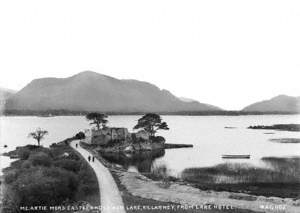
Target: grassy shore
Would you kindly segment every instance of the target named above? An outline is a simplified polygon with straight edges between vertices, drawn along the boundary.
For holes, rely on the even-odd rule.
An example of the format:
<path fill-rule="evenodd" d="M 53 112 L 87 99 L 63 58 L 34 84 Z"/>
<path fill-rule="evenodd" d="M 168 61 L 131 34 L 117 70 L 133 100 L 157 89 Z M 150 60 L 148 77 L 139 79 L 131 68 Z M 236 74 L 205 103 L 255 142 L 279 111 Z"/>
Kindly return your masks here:
<path fill-rule="evenodd" d="M 270 168 L 259 168 L 246 164 L 220 164 L 213 167 L 185 169 L 182 174 L 182 178 L 186 181 L 201 189 L 206 190 L 237 192 L 247 193 L 253 195 L 260 195 L 269 197 L 272 196 L 287 198 L 300 199 L 300 181 L 299 177 L 300 173 L 300 158 L 295 157 L 293 158 L 285 158 L 267 157 L 262 159 Z"/>

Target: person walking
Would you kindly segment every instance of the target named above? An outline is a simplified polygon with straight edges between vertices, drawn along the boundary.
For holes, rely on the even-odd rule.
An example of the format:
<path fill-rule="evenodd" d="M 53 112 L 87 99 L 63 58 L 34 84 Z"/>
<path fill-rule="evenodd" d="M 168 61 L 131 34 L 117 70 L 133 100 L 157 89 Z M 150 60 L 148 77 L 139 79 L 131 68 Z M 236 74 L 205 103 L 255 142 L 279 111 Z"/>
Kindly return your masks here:
<path fill-rule="evenodd" d="M 78 148 L 78 144 L 76 142 L 76 148 Z"/>
<path fill-rule="evenodd" d="M 93 155 L 92 160 L 93 163 L 95 159 L 95 158 Z"/>
<path fill-rule="evenodd" d="M 90 163 L 91 157 L 91 156 L 88 156 L 88 160 Z"/>

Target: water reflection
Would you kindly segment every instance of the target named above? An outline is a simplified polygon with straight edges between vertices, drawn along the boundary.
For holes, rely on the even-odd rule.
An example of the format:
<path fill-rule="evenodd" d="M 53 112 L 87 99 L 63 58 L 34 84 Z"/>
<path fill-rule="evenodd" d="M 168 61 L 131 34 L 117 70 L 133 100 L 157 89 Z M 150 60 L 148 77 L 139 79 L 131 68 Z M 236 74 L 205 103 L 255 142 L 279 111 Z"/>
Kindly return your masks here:
<path fill-rule="evenodd" d="M 163 157 L 165 154 L 165 150 L 161 149 L 161 150 L 148 151 L 136 153 L 135 154 L 113 153 L 101 153 L 102 156 L 107 160 L 113 163 L 119 164 L 120 165 L 124 168 L 128 170 L 131 169 L 132 171 L 132 167 L 135 167 L 138 172 L 143 173 L 148 173 L 152 172 L 153 168 L 155 168 L 154 161 L 159 158 Z"/>

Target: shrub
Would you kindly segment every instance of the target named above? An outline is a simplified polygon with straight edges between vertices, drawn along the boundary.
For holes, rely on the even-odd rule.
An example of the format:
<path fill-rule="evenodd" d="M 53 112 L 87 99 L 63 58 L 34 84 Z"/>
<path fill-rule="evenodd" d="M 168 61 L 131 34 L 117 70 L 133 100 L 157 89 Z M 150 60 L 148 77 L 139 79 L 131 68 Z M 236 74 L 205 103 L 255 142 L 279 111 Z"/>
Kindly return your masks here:
<path fill-rule="evenodd" d="M 34 206 L 41 205 L 59 205 L 64 201 L 68 199 L 72 199 L 78 183 L 76 178 L 74 174 L 65 170 L 59 168 L 37 167 L 26 170 L 22 173 L 13 184 L 13 188 L 17 196 L 14 200 L 19 201 L 18 205 Z"/>
<path fill-rule="evenodd" d="M 17 160 L 12 162 L 11 161 L 10 167 L 13 168 L 18 169 L 22 167 L 22 165 L 23 161 L 21 160 Z"/>
<path fill-rule="evenodd" d="M 63 144 L 58 145 L 60 146 L 52 147 L 50 151 L 51 155 L 54 159 L 62 159 L 62 157 L 65 158 L 75 160 L 80 160 L 80 159 L 73 149 L 70 146 Z M 68 156 L 64 156 L 63 157 L 64 153 L 68 153 L 70 155 Z"/>
<path fill-rule="evenodd" d="M 81 164 L 81 167 L 79 172 L 78 175 L 80 182 L 77 195 L 79 198 L 83 198 L 87 195 L 89 194 L 93 194 L 98 192 L 98 183 L 94 172 L 87 163 L 85 163 L 85 162 Z"/>
<path fill-rule="evenodd" d="M 52 162 L 52 160 L 46 153 L 42 152 L 38 152 L 38 153 L 31 154 L 28 160 L 31 161 L 32 165 L 35 166 L 44 166 L 48 167 L 51 166 Z"/>
<path fill-rule="evenodd" d="M 22 160 L 27 160 L 28 159 L 30 155 L 30 151 L 26 149 L 25 149 L 19 152 L 19 158 Z"/>
<path fill-rule="evenodd" d="M 31 162 L 27 160 L 23 162 L 21 167 L 24 169 L 27 169 L 31 167 Z"/>
<path fill-rule="evenodd" d="M 153 143 L 165 143 L 165 138 L 161 136 L 151 136 L 150 139 Z"/>
<path fill-rule="evenodd" d="M 84 139 L 85 138 L 85 134 L 82 132 L 80 132 L 76 134 L 75 137 L 76 139 L 81 140 L 79 139 Z"/>
<path fill-rule="evenodd" d="M 29 145 L 24 146 L 26 147 L 20 147 L 22 148 L 26 148 L 30 150 L 31 151 L 35 150 L 40 148 L 40 146 L 34 145 L 29 144 Z"/>
<path fill-rule="evenodd" d="M 55 161 L 54 164 L 57 168 L 58 167 L 77 173 L 80 169 L 80 162 L 75 160 L 69 159 L 62 159 Z"/>
<path fill-rule="evenodd" d="M 11 171 L 5 173 L 4 178 L 4 182 L 7 184 L 9 184 L 13 182 L 17 179 L 18 175 L 18 174 L 15 170 L 11 170 Z"/>
<path fill-rule="evenodd" d="M 70 154 L 69 152 L 69 156 L 66 158 L 78 161 L 80 160 L 80 158 L 73 150 Z"/>

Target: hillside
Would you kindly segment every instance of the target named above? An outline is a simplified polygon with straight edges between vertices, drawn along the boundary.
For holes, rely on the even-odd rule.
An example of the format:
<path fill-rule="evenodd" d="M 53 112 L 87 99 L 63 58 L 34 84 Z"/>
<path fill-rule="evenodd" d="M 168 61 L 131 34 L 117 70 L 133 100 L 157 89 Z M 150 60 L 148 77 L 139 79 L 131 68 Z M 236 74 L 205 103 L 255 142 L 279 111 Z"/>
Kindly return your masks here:
<path fill-rule="evenodd" d="M 9 98 L 9 97 L 15 93 L 15 91 L 13 90 L 8 89 L 4 88 L 1 88 L 0 86 L 0 101 L 4 101 Z"/>
<path fill-rule="evenodd" d="M 280 95 L 268 100 L 266 100 L 252 104 L 244 108 L 242 111 L 251 112 L 300 112 L 300 97 L 295 97 L 284 95 Z"/>
<path fill-rule="evenodd" d="M 186 102 L 182 101 L 167 90 L 161 90 L 157 87 L 149 83 L 135 80 L 122 80 L 90 71 L 86 71 L 68 78 L 44 78 L 34 80 L 14 95 L 7 100 L 6 107 L 7 110 L 32 110 L 39 111 L 52 110 L 93 111 L 122 112 L 166 112 L 189 111 L 212 111 L 221 110 L 220 108 L 210 105 L 197 102 Z"/>

